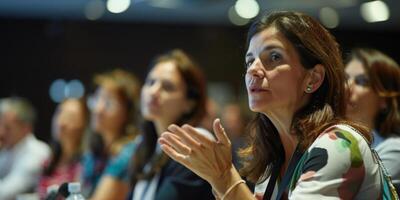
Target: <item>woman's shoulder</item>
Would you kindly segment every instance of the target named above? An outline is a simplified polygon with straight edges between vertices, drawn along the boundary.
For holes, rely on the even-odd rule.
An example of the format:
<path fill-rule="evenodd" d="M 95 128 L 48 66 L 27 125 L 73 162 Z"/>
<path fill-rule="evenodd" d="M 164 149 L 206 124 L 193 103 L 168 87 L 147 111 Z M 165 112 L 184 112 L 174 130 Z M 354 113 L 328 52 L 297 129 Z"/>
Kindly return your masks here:
<path fill-rule="evenodd" d="M 373 199 L 377 199 L 373 196 L 379 193 L 380 185 L 378 184 L 380 179 L 378 167 L 373 156 L 373 154 L 367 141 L 359 131 L 352 127 L 347 125 L 338 124 L 328 128 L 322 132 L 310 147 L 305 152 L 296 170 L 300 170 L 293 179 L 297 183 L 292 185 L 292 193 L 293 197 L 308 199 L 319 197 L 326 195 L 330 195 L 334 192 L 340 194 L 349 194 L 355 198 L 364 199 L 364 197 L 372 195 Z M 307 191 L 302 189 L 307 187 Z"/>
<path fill-rule="evenodd" d="M 341 144 L 346 146 L 346 144 L 350 145 L 350 144 L 354 145 L 356 144 L 360 147 L 369 147 L 370 146 L 369 141 L 362 133 L 353 127 L 349 125 L 343 124 L 337 124 L 329 127 L 322 132 L 317 138 L 311 146 L 311 147 L 325 142 L 329 142 L 336 141 L 341 143 Z"/>
<path fill-rule="evenodd" d="M 361 133 L 352 127 L 347 125 L 338 124 L 328 128 L 319 135 L 319 136 L 311 145 L 306 151 L 309 160 L 319 160 L 322 158 L 328 163 L 341 163 L 347 165 L 345 168 L 351 166 L 357 165 L 365 162 L 369 163 L 373 161 L 372 156 L 372 152 L 370 146 L 368 142 Z M 329 159 L 332 162 L 328 162 Z"/>
<path fill-rule="evenodd" d="M 133 148 L 134 144 L 135 146 L 135 141 L 134 143 L 136 136 L 134 135 L 127 135 L 123 137 L 117 140 L 117 141 L 113 143 L 110 150 L 111 154 L 115 156 L 122 153 L 122 151 L 126 150 L 128 148 Z"/>

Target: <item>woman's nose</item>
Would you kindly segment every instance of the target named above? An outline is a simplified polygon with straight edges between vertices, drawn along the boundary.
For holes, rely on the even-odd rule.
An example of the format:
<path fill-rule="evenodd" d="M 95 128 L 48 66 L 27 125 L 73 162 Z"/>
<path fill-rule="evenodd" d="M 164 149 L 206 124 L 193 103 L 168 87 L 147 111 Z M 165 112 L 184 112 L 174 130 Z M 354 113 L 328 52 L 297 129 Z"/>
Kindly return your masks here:
<path fill-rule="evenodd" d="M 149 89 L 150 93 L 151 96 L 155 96 L 159 95 L 160 90 L 161 88 L 161 84 L 158 82 L 154 83 L 153 85 L 151 85 Z"/>
<path fill-rule="evenodd" d="M 263 66 L 259 59 L 256 59 L 247 70 L 247 73 L 252 76 L 259 78 L 263 78 L 265 75 L 265 73 L 263 69 Z"/>
<path fill-rule="evenodd" d="M 98 99 L 94 106 L 93 111 L 93 112 L 97 114 L 100 113 L 104 112 L 104 111 L 106 107 L 106 105 L 104 99 Z"/>

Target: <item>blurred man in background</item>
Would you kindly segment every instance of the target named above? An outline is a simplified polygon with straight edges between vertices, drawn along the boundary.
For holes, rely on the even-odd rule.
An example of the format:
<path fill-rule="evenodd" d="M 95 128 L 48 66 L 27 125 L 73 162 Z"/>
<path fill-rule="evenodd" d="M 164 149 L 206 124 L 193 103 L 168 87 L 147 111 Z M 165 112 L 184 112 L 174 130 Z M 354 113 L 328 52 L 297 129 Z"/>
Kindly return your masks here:
<path fill-rule="evenodd" d="M 18 194 L 32 192 L 37 182 L 38 177 L 41 171 L 41 167 L 45 159 L 47 159 L 50 151 L 48 146 L 43 142 L 36 139 L 32 132 L 35 119 L 35 111 L 31 104 L 25 99 L 17 97 L 12 97 L 0 99 L 0 142 L 1 146 L 0 153 L 0 200 L 10 200 L 15 199 Z"/>

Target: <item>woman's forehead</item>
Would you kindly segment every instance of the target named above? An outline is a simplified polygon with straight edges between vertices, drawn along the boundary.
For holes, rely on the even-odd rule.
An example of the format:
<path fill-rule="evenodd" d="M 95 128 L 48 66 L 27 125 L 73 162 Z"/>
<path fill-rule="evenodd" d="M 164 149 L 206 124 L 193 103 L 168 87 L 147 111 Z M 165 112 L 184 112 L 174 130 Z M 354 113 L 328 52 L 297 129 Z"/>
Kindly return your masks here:
<path fill-rule="evenodd" d="M 362 62 L 357 59 L 353 59 L 346 65 L 345 70 L 347 74 L 352 75 L 362 74 L 366 73 L 365 69 L 362 63 Z"/>
<path fill-rule="evenodd" d="M 278 31 L 279 30 L 274 27 L 270 27 L 256 34 L 251 38 L 248 50 L 248 52 L 255 51 L 261 51 L 265 49 L 267 47 L 272 46 L 277 47 L 283 49 L 287 49 L 290 44 L 290 42 L 286 39 L 284 35 Z"/>
<path fill-rule="evenodd" d="M 156 64 L 154 68 L 151 71 L 149 75 L 149 77 L 154 78 L 163 79 L 161 80 L 166 80 L 174 82 L 178 82 L 181 84 L 183 81 L 183 77 L 181 77 L 181 74 L 178 69 L 175 63 L 171 61 L 166 61 L 168 62 L 163 62 Z"/>

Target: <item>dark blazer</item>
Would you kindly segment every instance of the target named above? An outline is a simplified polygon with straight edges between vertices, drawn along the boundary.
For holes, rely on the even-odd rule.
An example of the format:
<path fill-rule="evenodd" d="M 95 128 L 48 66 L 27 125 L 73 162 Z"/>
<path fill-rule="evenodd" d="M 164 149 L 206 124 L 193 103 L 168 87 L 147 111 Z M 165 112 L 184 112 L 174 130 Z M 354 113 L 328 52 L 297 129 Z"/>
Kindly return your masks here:
<path fill-rule="evenodd" d="M 163 168 L 161 172 L 160 178 L 157 189 L 155 200 L 206 200 L 215 199 L 212 194 L 211 187 L 206 181 L 202 179 L 194 173 L 182 165 L 170 159 L 167 164 Z"/>

